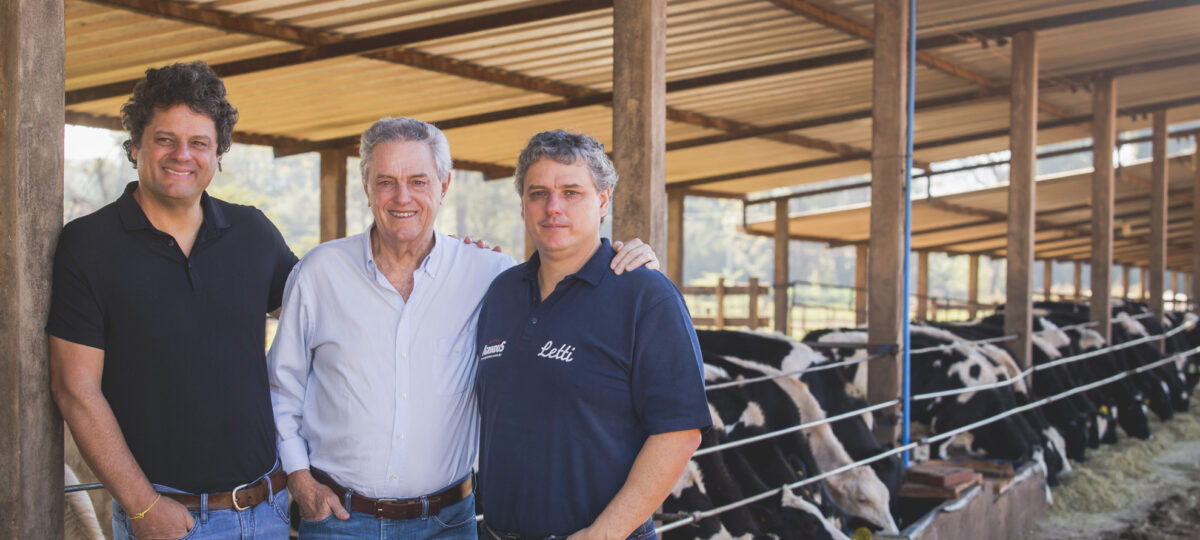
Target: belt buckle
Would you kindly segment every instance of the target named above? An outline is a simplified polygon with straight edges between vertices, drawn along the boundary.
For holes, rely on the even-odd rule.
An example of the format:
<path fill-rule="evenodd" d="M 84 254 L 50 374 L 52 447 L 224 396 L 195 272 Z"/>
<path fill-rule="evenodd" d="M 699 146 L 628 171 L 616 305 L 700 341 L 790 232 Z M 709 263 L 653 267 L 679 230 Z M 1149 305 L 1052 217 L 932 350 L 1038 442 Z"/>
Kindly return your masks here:
<path fill-rule="evenodd" d="M 384 519 L 383 515 L 384 511 L 384 505 L 393 504 L 401 502 L 401 499 L 395 498 L 379 498 L 374 500 L 374 511 L 376 519 Z"/>
<path fill-rule="evenodd" d="M 240 485 L 234 488 L 231 493 L 231 497 L 233 509 L 239 512 L 252 508 L 253 504 L 245 507 L 240 506 L 238 501 L 237 496 L 239 490 L 248 489 L 253 484 L 258 480 Z"/>

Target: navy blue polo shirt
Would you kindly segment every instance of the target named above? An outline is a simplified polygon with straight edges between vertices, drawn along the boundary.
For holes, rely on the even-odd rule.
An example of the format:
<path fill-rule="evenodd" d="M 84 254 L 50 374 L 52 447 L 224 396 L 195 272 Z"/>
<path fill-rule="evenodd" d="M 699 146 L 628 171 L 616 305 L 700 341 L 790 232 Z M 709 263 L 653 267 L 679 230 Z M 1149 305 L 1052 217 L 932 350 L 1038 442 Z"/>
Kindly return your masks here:
<path fill-rule="evenodd" d="M 54 260 L 52 299 L 47 332 L 62 339 L 105 351 L 101 387 L 133 455 L 151 482 L 195 493 L 225 491 L 269 471 L 276 459 L 275 435 L 265 363 L 265 314 L 279 307 L 286 278 L 297 260 L 274 225 L 258 209 L 224 202 L 202 194 L 203 222 L 189 257 L 185 257 L 171 236 L 154 228 L 132 195 L 138 183 L 133 181 L 118 200 L 93 213 L 70 222 L 62 230 Z"/>
<path fill-rule="evenodd" d="M 711 420 L 704 391 L 701 354 L 687 309 L 676 287 L 658 271 L 639 269 L 617 276 L 608 268 L 615 252 L 606 238 L 594 256 L 576 273 L 566 277 L 542 303 L 538 287 L 539 255 L 501 274 L 492 284 L 481 308 L 477 339 L 479 349 L 478 392 L 482 422 L 478 497 L 487 522 L 497 530 L 525 535 L 570 534 L 591 524 L 622 487 L 641 448 L 650 435 L 710 426 Z"/>

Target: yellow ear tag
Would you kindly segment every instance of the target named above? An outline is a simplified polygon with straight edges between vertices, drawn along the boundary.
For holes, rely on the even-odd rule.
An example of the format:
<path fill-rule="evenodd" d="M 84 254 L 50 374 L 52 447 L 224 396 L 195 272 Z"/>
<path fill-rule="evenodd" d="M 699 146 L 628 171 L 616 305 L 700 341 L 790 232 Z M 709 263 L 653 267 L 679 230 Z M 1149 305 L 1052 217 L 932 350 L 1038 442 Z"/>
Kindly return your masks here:
<path fill-rule="evenodd" d="M 871 530 L 865 527 L 860 527 L 854 531 L 853 536 L 853 540 L 872 540 L 873 536 Z"/>
<path fill-rule="evenodd" d="M 1144 398 L 1143 403 L 1148 406 L 1152 402 L 1148 399 L 1150 398 Z"/>
<path fill-rule="evenodd" d="M 1098 412 L 1101 414 L 1105 414 L 1105 415 L 1109 414 L 1108 407 L 1104 405 L 1103 405 L 1099 407 Z"/>

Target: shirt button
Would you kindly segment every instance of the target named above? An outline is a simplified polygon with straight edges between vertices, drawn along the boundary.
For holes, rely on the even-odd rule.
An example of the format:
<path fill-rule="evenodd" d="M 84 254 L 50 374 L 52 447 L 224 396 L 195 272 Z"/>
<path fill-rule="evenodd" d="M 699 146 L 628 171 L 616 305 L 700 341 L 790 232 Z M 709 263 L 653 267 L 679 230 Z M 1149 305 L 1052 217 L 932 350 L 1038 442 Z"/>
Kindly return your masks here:
<path fill-rule="evenodd" d="M 402 399 L 407 399 L 407 395 L 406 393 L 402 393 L 401 396 Z"/>
<path fill-rule="evenodd" d="M 532 317 L 534 318 L 531 318 L 531 324 L 536 325 L 538 321 L 536 317 Z"/>
<path fill-rule="evenodd" d="M 407 354 L 405 353 L 401 353 L 400 357 L 403 359 L 405 359 L 407 358 Z"/>
<path fill-rule="evenodd" d="M 174 240 L 168 240 L 167 243 L 168 246 L 174 246 L 175 244 Z"/>
<path fill-rule="evenodd" d="M 394 481 L 395 480 L 397 479 L 397 476 L 395 475 L 391 475 L 390 479 Z"/>
<path fill-rule="evenodd" d="M 401 433 L 397 435 L 398 439 L 402 440 L 404 439 L 404 435 L 405 434 Z"/>

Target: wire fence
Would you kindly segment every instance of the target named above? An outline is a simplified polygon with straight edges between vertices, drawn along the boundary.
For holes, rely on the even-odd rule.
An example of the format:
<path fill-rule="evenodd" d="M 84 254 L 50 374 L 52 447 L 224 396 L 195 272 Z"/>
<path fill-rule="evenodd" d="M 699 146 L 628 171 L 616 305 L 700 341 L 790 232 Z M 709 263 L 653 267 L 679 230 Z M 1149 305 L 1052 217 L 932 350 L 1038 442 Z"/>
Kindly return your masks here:
<path fill-rule="evenodd" d="M 705 511 L 655 515 L 663 521 L 671 520 L 655 529 L 660 534 L 781 494 L 784 489 L 796 489 L 925 445 L 930 445 L 1026 411 L 1099 387 L 1115 382 L 1200 353 L 1200 346 L 1172 354 L 1154 362 L 1119 372 L 1107 377 L 1053 395 L 1035 399 L 1025 404 L 963 426 L 923 438 L 806 478 Z M 1027 368 L 1018 375 L 995 382 L 911 396 L 913 402 L 1008 386 L 1035 372 L 1169 338 L 1195 327 L 1198 319 L 1193 319 L 1161 334 L 1150 335 Z M 803 345 L 819 348 L 877 348 L 874 352 L 863 358 L 812 365 L 802 369 L 711 385 L 705 390 L 712 391 L 803 374 L 808 372 L 852 366 L 894 354 L 895 346 L 854 343 L 807 342 Z M 902 404 L 900 399 L 894 399 L 809 422 L 697 450 L 692 457 L 700 457 L 814 428 Z M 915 354 L 996 343 L 1012 339 L 1016 336 L 1002 336 L 971 341 L 957 341 L 942 345 L 910 351 Z M 104 488 L 100 482 L 65 486 L 64 493 L 70 493 Z M 1092 327 L 1095 321 L 1061 327 L 1044 329 L 1036 334 Z M 1129 317 L 1134 320 L 1150 317 L 1152 312 Z M 481 514 L 476 516 L 477 522 L 484 520 Z"/>
<path fill-rule="evenodd" d="M 1122 371 L 1109 376 L 1053 395 L 1035 399 L 1026 404 L 951 430 L 926 437 L 800 480 L 705 511 L 682 514 L 662 514 L 658 517 L 667 522 L 656 529 L 660 534 L 781 494 L 784 488 L 795 489 L 856 468 L 920 447 L 952 438 L 960 434 L 1095 388 L 1107 385 L 1118 381 L 1200 353 L 1199 347 L 1175 353 L 1151 363 Z M 822 419 L 698 450 L 694 455 L 698 457 L 812 428 L 899 404 L 900 400 L 896 399 Z M 1165 340 L 1181 332 L 1194 328 L 1197 323 L 1193 320 L 1161 334 L 1148 336 L 1061 359 L 1055 365 L 1063 365 L 1062 360 L 1077 361 L 1155 341 Z M 990 383 L 941 392 L 937 392 L 913 396 L 911 401 L 999 387 L 1003 384 Z M 1044 364 L 1026 370 L 1019 376 L 1003 381 L 1010 384 L 1037 370 L 1048 369 L 1054 365 Z M 1042 333 L 1068 329 L 1090 327 L 1096 323 L 1082 323 L 1065 327 L 1046 329 Z M 960 342 L 959 345 L 980 344 L 991 340 L 979 340 L 975 342 Z M 1145 318 L 1148 314 L 1143 314 L 1133 318 Z M 780 374 L 771 377 L 784 376 Z"/>

